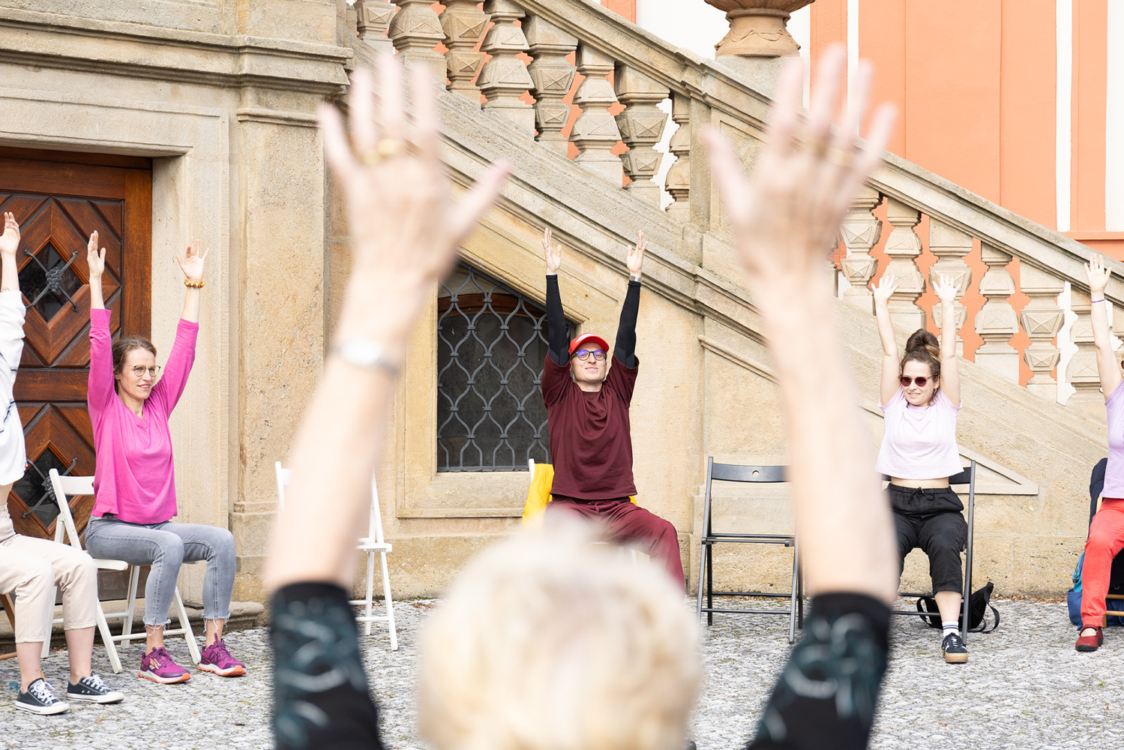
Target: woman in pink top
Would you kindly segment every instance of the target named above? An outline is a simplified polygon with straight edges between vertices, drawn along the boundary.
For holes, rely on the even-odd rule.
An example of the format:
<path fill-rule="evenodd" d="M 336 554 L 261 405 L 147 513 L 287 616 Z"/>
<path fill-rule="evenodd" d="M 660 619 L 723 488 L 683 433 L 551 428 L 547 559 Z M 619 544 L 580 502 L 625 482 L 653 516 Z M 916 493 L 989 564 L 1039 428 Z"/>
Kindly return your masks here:
<path fill-rule="evenodd" d="M 1106 399 L 1108 438 L 1108 460 L 1100 508 L 1093 517 L 1085 549 L 1082 573 L 1081 631 L 1075 645 L 1077 652 L 1095 652 L 1103 643 L 1102 629 L 1113 558 L 1124 548 L 1124 394 L 1121 386 L 1124 381 L 1113 347 L 1104 295 L 1111 273 L 1099 255 L 1094 255 L 1086 266 L 1093 309 L 1091 319 L 1097 356 L 1097 367 L 1102 391 Z"/>
<path fill-rule="evenodd" d="M 967 532 L 962 503 L 950 487 L 948 479 L 962 470 L 956 440 L 956 417 L 961 404 L 956 342 L 955 296 L 958 288 L 951 278 L 943 275 L 933 287 L 941 302 L 941 341 L 925 329 L 916 330 L 908 339 L 904 356 L 899 360 L 897 342 L 888 307 L 889 299 L 898 288 L 892 276 L 886 276 L 874 290 L 874 301 L 883 353 L 880 400 L 884 416 L 884 435 L 876 466 L 877 471 L 890 477 L 889 494 L 899 549 L 899 576 L 907 554 L 919 546 L 929 558 L 933 591 L 942 619 L 942 653 L 947 663 L 966 663 L 969 654 L 959 631 L 963 581 L 960 553 L 966 545 Z"/>
<path fill-rule="evenodd" d="M 168 419 L 184 390 L 194 360 L 205 253 L 197 241 L 178 261 L 185 275 L 186 297 L 174 344 L 160 380 L 155 347 L 143 337 L 123 336 L 113 343 L 110 330 L 111 312 L 105 309 L 101 283 L 106 249 L 98 251 L 96 231 L 90 238 L 87 254 L 91 289 L 90 364 L 87 404 L 93 427 L 97 460 L 94 486 L 96 501 L 86 533 L 87 550 L 96 558 L 116 559 L 151 567 L 145 590 L 146 647 L 137 676 L 161 683 L 184 682 L 191 674 L 175 663 L 164 647 L 163 632 L 182 562 L 206 561 L 203 597 L 207 642 L 198 668 L 223 676 L 245 675 L 244 665 L 231 657 L 221 637 L 228 616 L 235 572 L 235 544 L 229 529 L 172 522 L 177 513 L 172 447 Z"/>

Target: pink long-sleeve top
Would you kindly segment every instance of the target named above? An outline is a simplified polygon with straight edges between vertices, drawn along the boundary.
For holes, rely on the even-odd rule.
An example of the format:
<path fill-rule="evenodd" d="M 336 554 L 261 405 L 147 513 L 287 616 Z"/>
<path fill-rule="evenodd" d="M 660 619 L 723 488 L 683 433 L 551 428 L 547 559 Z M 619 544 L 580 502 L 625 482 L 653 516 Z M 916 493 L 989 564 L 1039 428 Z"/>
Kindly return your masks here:
<path fill-rule="evenodd" d="M 176 337 L 162 374 L 143 406 L 143 417 L 138 417 L 115 393 L 109 310 L 92 309 L 90 332 L 91 353 L 87 402 L 93 428 L 97 459 L 94 484 L 96 501 L 91 515 L 102 516 L 108 513 L 123 521 L 140 524 L 150 524 L 168 521 L 177 514 L 172 447 L 168 419 L 182 394 L 194 361 L 198 324 L 183 320 L 179 321 Z"/>

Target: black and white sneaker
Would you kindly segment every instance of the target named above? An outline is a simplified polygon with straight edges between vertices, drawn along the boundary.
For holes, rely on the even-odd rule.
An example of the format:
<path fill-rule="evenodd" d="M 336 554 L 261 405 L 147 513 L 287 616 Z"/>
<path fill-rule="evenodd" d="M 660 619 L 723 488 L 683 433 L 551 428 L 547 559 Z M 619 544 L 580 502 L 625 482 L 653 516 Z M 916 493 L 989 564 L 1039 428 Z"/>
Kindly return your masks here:
<path fill-rule="evenodd" d="M 65 695 L 69 700 L 90 702 L 100 704 L 118 703 L 124 700 L 124 694 L 109 689 L 97 673 L 87 677 L 83 677 L 75 684 L 69 684 Z"/>
<path fill-rule="evenodd" d="M 944 659 L 947 663 L 966 663 L 968 660 L 968 650 L 961 637 L 958 632 L 953 632 L 944 636 L 942 643 L 942 651 Z"/>
<path fill-rule="evenodd" d="M 63 713 L 69 710 L 69 704 L 57 699 L 48 684 L 43 678 L 37 678 L 28 687 L 26 692 L 19 692 L 15 704 L 15 708 L 41 715 L 51 715 Z"/>

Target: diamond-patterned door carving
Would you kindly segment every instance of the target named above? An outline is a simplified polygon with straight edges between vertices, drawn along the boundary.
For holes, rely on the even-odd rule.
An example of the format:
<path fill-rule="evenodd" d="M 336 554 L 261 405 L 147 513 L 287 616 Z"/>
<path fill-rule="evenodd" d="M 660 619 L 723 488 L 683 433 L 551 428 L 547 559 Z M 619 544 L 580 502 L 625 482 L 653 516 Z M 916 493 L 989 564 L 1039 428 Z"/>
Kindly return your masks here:
<path fill-rule="evenodd" d="M 103 288 L 107 306 L 113 313 L 111 328 L 116 339 L 123 329 L 130 334 L 149 336 L 151 241 L 151 161 L 142 158 L 0 149 L 0 211 L 12 211 L 21 226 L 21 242 L 17 265 L 26 310 L 24 349 L 15 386 L 15 396 L 24 428 L 28 463 L 24 478 L 14 486 L 7 503 L 16 529 L 20 534 L 53 539 L 57 507 L 46 477 L 50 468 L 76 475 L 93 475 L 96 465 L 92 428 L 85 404 L 89 361 L 89 295 L 86 244 L 91 231 L 99 232 L 99 244 L 107 249 Z M 70 499 L 70 506 L 80 533 L 84 531 L 93 505 L 93 496 Z"/>

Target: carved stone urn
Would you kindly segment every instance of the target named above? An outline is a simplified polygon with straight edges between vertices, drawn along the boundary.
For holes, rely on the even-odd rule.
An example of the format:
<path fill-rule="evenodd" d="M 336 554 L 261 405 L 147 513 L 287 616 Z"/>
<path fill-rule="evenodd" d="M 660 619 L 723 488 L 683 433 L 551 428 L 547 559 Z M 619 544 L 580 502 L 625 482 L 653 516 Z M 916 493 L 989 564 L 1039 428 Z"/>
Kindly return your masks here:
<path fill-rule="evenodd" d="M 799 54 L 799 46 L 787 31 L 786 24 L 792 13 L 810 4 L 815 0 L 704 0 L 709 4 L 725 12 L 730 23 L 730 31 L 716 46 L 716 57 L 734 56 L 739 57 L 774 57 L 793 56 Z"/>

